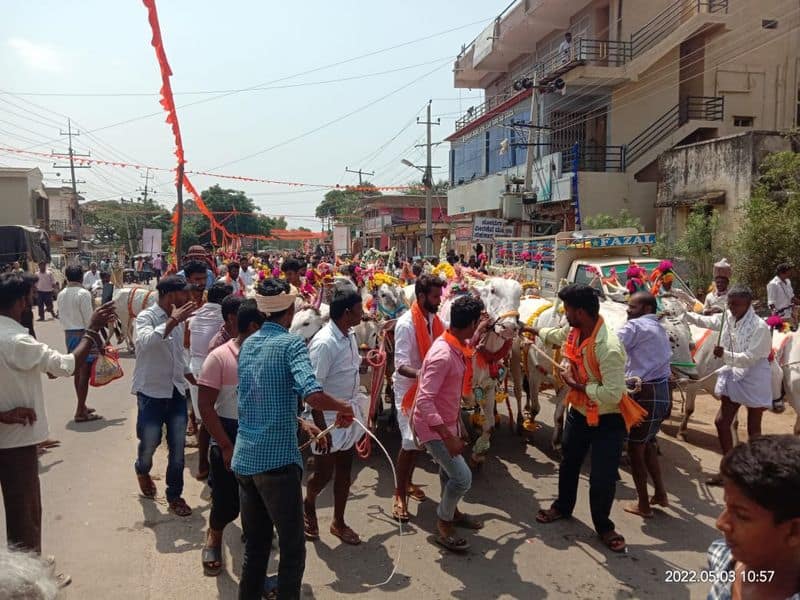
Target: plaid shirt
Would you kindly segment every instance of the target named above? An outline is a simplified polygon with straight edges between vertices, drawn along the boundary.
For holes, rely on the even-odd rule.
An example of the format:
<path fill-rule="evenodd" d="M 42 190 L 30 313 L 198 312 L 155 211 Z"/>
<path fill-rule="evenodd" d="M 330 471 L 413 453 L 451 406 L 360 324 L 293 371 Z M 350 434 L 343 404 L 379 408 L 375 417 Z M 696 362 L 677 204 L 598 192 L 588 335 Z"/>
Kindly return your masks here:
<path fill-rule="evenodd" d="M 716 572 L 733 571 L 735 567 L 735 560 L 733 559 L 731 551 L 724 539 L 720 539 L 713 542 L 709 548 L 707 555 L 708 557 L 709 570 Z M 731 590 L 733 581 L 718 581 L 712 585 L 706 600 L 731 600 L 732 596 Z M 800 600 L 800 593 L 796 593 L 785 600 Z"/>
<path fill-rule="evenodd" d="M 307 348 L 300 337 L 290 333 L 280 325 L 267 321 L 260 330 L 247 339 L 240 350 L 238 367 L 239 385 L 238 403 L 239 427 L 232 463 L 233 472 L 242 475 L 253 475 L 293 464 L 303 467 L 298 445 L 297 428 L 298 400 L 322 390 L 310 362 Z"/>

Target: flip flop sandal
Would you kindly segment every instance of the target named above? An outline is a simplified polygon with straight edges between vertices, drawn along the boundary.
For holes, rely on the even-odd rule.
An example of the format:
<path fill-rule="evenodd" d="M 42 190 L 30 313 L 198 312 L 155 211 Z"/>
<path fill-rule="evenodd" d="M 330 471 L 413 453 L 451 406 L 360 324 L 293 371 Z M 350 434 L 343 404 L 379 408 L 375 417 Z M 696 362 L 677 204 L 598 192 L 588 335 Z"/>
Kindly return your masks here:
<path fill-rule="evenodd" d="M 392 512 L 392 518 L 396 521 L 404 524 L 410 522 L 410 516 L 407 511 L 408 510 L 403 510 L 399 502 L 395 501 Z"/>
<path fill-rule="evenodd" d="M 468 551 L 470 549 L 470 545 L 465 539 L 457 537 L 453 535 L 444 536 L 440 533 L 432 536 L 435 543 L 450 551 L 459 553 Z"/>
<path fill-rule="evenodd" d="M 626 546 L 624 537 L 615 531 L 612 531 L 600 536 L 607 548 L 614 552 L 619 553 L 625 552 Z"/>
<path fill-rule="evenodd" d="M 361 539 L 350 527 L 346 527 L 340 530 L 333 525 L 331 525 L 330 529 L 330 533 L 341 540 L 345 543 L 351 545 L 357 545 L 361 544 Z"/>
<path fill-rule="evenodd" d="M 145 497 L 150 499 L 154 499 L 156 497 L 157 489 L 155 484 L 152 479 L 149 475 L 137 475 L 138 480 L 141 494 Z"/>
<path fill-rule="evenodd" d="M 649 501 L 651 505 L 651 506 L 656 505 L 664 507 L 669 507 L 670 505 L 668 499 L 663 500 L 659 500 L 656 496 L 652 496 Z"/>
<path fill-rule="evenodd" d="M 417 485 L 411 484 L 408 489 L 408 497 L 416 501 L 419 502 L 426 501 L 427 497 L 424 491 Z"/>
<path fill-rule="evenodd" d="M 319 533 L 318 521 L 317 520 L 316 515 L 310 515 L 304 514 L 304 533 L 306 541 L 314 541 L 318 540 L 320 536 Z"/>
<path fill-rule="evenodd" d="M 713 486 L 718 487 L 723 485 L 723 479 L 721 475 L 717 475 L 711 477 L 706 480 L 706 485 L 709 486 Z"/>
<path fill-rule="evenodd" d="M 95 413 L 87 413 L 86 415 L 74 418 L 74 422 L 79 423 L 101 420 L 103 417 Z"/>
<path fill-rule="evenodd" d="M 543 524 L 547 524 L 563 519 L 568 518 L 552 508 L 545 510 L 543 509 L 537 512 L 536 521 Z"/>
<path fill-rule="evenodd" d="M 477 531 L 483 529 L 484 525 L 482 522 L 469 516 L 464 514 L 458 513 L 454 518 L 453 523 L 455 526 L 463 528 Z"/>
<path fill-rule="evenodd" d="M 204 575 L 211 577 L 215 577 L 219 575 L 223 567 L 222 562 L 222 554 L 221 547 L 204 547 L 202 551 L 202 563 Z"/>
<path fill-rule="evenodd" d="M 188 505 L 183 498 L 177 498 L 169 503 L 169 511 L 178 516 L 183 517 L 187 517 L 192 514 L 192 510 Z"/>
<path fill-rule="evenodd" d="M 58 573 L 55 577 L 58 589 L 62 589 L 68 586 L 72 581 L 71 575 L 64 573 Z"/>

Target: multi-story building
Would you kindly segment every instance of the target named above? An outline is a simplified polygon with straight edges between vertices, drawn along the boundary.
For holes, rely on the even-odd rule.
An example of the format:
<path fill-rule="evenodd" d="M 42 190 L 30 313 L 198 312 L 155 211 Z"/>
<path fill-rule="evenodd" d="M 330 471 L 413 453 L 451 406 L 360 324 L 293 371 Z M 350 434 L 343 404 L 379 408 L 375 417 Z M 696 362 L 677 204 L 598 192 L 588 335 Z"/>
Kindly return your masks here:
<path fill-rule="evenodd" d="M 363 197 L 361 209 L 363 216 L 364 249 L 375 248 L 383 251 L 395 246 L 400 255 L 409 257 L 421 255 L 424 249 L 425 225 L 425 197 L 414 195 L 380 195 Z M 442 237 L 448 234 L 449 226 L 447 219 L 447 196 L 435 195 L 432 200 L 433 251 L 437 255 Z"/>
<path fill-rule="evenodd" d="M 48 197 L 50 209 L 49 230 L 53 246 L 60 246 L 62 240 L 64 247 L 77 248 L 81 235 L 81 221 L 79 203 L 84 198 L 79 195 L 74 194 L 72 188 L 67 186 L 60 187 L 44 187 L 45 192 Z"/>
<path fill-rule="evenodd" d="M 42 184 L 43 178 L 41 171 L 37 168 L 20 167 L 22 168 L 0 168 L 0 225 L 23 225 L 43 228 L 47 228 L 49 220 L 49 206 L 48 197 Z"/>
<path fill-rule="evenodd" d="M 753 130 L 784 130 L 800 123 L 800 17 L 797 2 L 782 0 L 637 0 L 521 0 L 509 8 L 459 54 L 454 68 L 455 87 L 484 90 L 484 103 L 470 107 L 456 122 L 456 130 L 451 136 L 449 214 L 490 216 L 530 223 L 535 232 L 573 228 L 579 218 L 601 213 L 615 214 L 626 208 L 651 231 L 655 226 L 659 155 L 673 147 Z"/>

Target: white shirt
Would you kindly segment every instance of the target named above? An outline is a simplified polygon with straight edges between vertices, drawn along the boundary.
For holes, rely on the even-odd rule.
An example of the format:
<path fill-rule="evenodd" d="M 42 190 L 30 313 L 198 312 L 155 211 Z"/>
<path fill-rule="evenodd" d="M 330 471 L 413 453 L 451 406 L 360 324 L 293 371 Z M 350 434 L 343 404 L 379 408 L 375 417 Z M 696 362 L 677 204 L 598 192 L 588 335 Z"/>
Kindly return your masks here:
<path fill-rule="evenodd" d="M 83 287 L 90 290 L 92 286 L 95 282 L 100 280 L 100 273 L 98 270 L 95 274 L 90 270 L 84 274 L 83 281 Z"/>
<path fill-rule="evenodd" d="M 136 357 L 133 379 L 132 394 L 141 393 L 154 398 L 172 398 L 174 386 L 180 393 L 185 393 L 188 385 L 184 375 L 190 373 L 183 349 L 184 324 L 181 323 L 174 327 L 168 337 L 164 337 L 168 315 L 157 303 L 138 314 L 135 321 Z"/>
<path fill-rule="evenodd" d="M 316 378 L 322 386 L 324 391 L 335 398 L 342 400 L 349 400 L 355 397 L 359 384 L 359 368 L 361 361 L 355 336 L 352 331 L 345 335 L 331 319 L 314 337 L 309 346 L 309 358 L 314 369 Z"/>
<path fill-rule="evenodd" d="M 221 304 L 208 302 L 197 310 L 188 323 L 190 334 L 190 370 L 197 377 L 208 354 L 208 348 L 213 337 L 218 333 L 220 328 L 224 323 L 221 313 Z"/>
<path fill-rule="evenodd" d="M 59 319 L 61 325 L 65 331 L 74 330 L 79 330 L 88 328 L 93 310 L 91 293 L 76 283 L 69 283 L 58 295 L 57 299 L 59 312 Z"/>
<path fill-rule="evenodd" d="M 727 326 L 731 328 L 734 341 L 736 348 L 726 348 L 722 360 L 725 365 L 741 369 L 748 369 L 766 358 L 772 352 L 772 333 L 764 320 L 758 319 L 755 330 L 745 348 L 745 342 L 737 339 L 738 329 L 741 321 L 737 322 L 728 310 L 723 320 L 723 312 L 708 316 L 689 312 L 685 313 L 686 321 L 698 327 L 719 331 L 723 328 L 723 324 L 727 322 Z M 717 335 L 713 334 L 716 343 Z"/>
<path fill-rule="evenodd" d="M 415 379 L 409 378 L 399 374 L 399 367 L 404 366 L 419 370 L 422 364 L 422 360 L 417 343 L 412 316 L 412 310 L 407 310 L 397 320 L 395 326 L 395 369 L 393 375 L 393 381 L 395 397 L 401 401 L 409 389 L 413 386 Z M 430 326 L 433 316 L 427 313 L 425 314 Z"/>
<path fill-rule="evenodd" d="M 245 290 L 241 287 L 245 284 L 240 272 L 239 277 L 235 280 L 231 278 L 230 280 L 227 275 L 219 278 L 216 282 L 232 286 L 234 295 L 243 295 Z"/>
<path fill-rule="evenodd" d="M 723 310 L 727 310 L 727 290 L 722 293 L 717 293 L 716 291 L 712 291 L 707 294 L 704 303 L 704 311 L 716 308 Z"/>
<path fill-rule="evenodd" d="M 768 306 L 774 306 L 776 312 L 780 313 L 791 307 L 794 294 L 791 282 L 788 278 L 784 281 L 777 274 L 767 285 Z"/>
<path fill-rule="evenodd" d="M 54 276 L 50 270 L 46 270 L 44 273 L 40 272 L 40 271 L 36 274 L 38 278 L 36 289 L 40 292 L 53 292 L 55 284 Z"/>
<path fill-rule="evenodd" d="M 246 287 L 252 286 L 254 280 L 255 274 L 255 270 L 251 265 L 245 270 L 240 270 L 240 277 L 244 282 Z"/>
<path fill-rule="evenodd" d="M 56 376 L 71 376 L 75 368 L 75 357 L 70 354 L 61 354 L 30 336 L 26 328 L 8 317 L 0 316 L 0 398 L 0 412 L 6 412 L 18 407 L 32 408 L 35 412 L 37 419 L 33 425 L 11 424 L 0 424 L 0 448 L 14 448 L 34 445 L 46 440 L 49 432 L 42 388 L 42 373 L 49 373 Z"/>
<path fill-rule="evenodd" d="M 571 43 L 564 39 L 559 46 L 559 54 L 561 58 L 562 62 L 569 62 L 570 58 Z"/>

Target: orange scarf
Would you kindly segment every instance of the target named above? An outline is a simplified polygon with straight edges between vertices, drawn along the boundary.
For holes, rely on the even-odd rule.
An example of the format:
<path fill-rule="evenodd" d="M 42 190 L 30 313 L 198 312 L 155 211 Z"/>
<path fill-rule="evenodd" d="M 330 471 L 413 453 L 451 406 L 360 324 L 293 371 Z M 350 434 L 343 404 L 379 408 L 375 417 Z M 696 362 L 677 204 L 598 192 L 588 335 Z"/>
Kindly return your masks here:
<path fill-rule="evenodd" d="M 473 358 L 475 355 L 475 349 L 470 347 L 463 343 L 449 331 L 444 332 L 442 337 L 450 346 L 458 351 L 463 357 L 465 361 L 465 372 L 462 385 L 462 397 L 466 397 L 472 395 L 473 365 Z"/>
<path fill-rule="evenodd" d="M 438 315 L 434 315 L 432 326 L 432 335 L 428 335 L 428 321 L 422 309 L 416 301 L 412 306 L 411 310 L 412 322 L 415 334 L 417 346 L 421 360 L 424 360 L 434 340 L 444 333 L 444 326 Z M 418 387 L 418 378 L 402 399 L 401 409 L 407 415 L 413 404 L 415 395 Z"/>
<path fill-rule="evenodd" d="M 596 355 L 595 346 L 597 334 L 604 322 L 600 316 L 591 335 L 580 343 L 580 330 L 576 328 L 571 329 L 563 348 L 563 354 L 569 360 L 577 383 L 585 386 L 588 381 L 588 374 L 585 366 L 586 362 L 594 378 L 602 385 L 602 380 L 600 366 Z M 577 407 L 583 407 L 586 411 L 587 424 L 596 427 L 599 423 L 599 409 L 598 404 L 590 399 L 586 393 L 570 388 L 564 400 L 565 404 L 571 404 Z M 628 431 L 643 420 L 647 415 L 647 411 L 632 399 L 628 394 L 624 393 L 619 403 L 620 412 L 625 422 Z M 586 352 L 586 359 L 584 364 L 583 352 L 584 348 Z"/>

